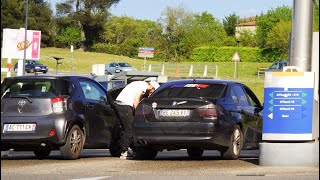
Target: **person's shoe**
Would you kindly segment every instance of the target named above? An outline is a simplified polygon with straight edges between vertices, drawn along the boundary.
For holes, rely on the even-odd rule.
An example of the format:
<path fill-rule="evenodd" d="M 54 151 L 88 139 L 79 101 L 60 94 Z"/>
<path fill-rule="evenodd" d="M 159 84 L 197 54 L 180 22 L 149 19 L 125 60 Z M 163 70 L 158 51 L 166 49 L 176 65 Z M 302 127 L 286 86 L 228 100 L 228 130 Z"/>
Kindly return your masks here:
<path fill-rule="evenodd" d="M 121 153 L 120 159 L 134 159 L 133 153 L 132 155 L 129 151 L 125 151 Z"/>

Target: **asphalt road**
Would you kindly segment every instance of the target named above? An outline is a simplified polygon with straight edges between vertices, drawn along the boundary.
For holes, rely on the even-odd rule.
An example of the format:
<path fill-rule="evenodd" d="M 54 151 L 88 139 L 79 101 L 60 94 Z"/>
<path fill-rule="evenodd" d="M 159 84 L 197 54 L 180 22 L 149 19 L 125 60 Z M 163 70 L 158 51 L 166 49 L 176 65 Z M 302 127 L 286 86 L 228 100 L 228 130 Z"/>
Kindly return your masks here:
<path fill-rule="evenodd" d="M 14 152 L 10 151 L 8 156 L 2 153 L 1 162 L 1 179 L 28 180 L 34 179 L 83 180 L 105 180 L 122 179 L 129 180 L 134 179 L 145 180 L 169 179 L 180 180 L 197 179 L 195 180 L 210 179 L 224 179 L 228 180 L 241 179 L 271 179 L 292 180 L 296 179 L 307 180 L 319 179 L 319 171 L 318 167 L 267 167 L 259 166 L 259 151 L 243 151 L 239 160 L 221 160 L 218 151 L 205 151 L 204 156 L 199 160 L 193 160 L 189 158 L 185 150 L 160 152 L 155 160 L 122 160 L 118 158 L 111 157 L 108 150 L 84 150 L 79 160 L 62 160 L 58 151 L 53 151 L 47 160 L 37 160 L 34 156 L 32 152 Z"/>

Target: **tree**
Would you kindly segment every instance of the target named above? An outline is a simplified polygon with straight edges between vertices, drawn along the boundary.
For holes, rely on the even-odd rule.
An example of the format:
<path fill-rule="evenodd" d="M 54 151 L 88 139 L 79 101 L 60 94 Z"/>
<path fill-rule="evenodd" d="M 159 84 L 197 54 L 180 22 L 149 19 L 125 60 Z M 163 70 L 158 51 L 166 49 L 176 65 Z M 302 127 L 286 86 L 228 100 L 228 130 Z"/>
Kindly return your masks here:
<path fill-rule="evenodd" d="M 181 5 L 177 8 L 167 7 L 162 13 L 162 15 L 159 20 L 161 24 L 163 30 L 163 34 L 165 41 L 165 46 L 164 46 L 167 57 L 166 59 L 167 59 L 171 60 L 175 62 L 179 62 L 185 55 L 185 50 L 183 46 L 184 45 L 182 41 L 185 36 L 187 31 L 192 24 L 192 20 L 194 19 L 194 14 L 191 12 L 186 11 Z"/>
<path fill-rule="evenodd" d="M 315 0 L 314 3 L 314 20 L 313 18 L 314 22 L 314 30 L 315 32 L 319 32 L 319 0 Z"/>
<path fill-rule="evenodd" d="M 291 21 L 282 21 L 282 20 L 275 24 L 275 26 L 268 32 L 266 42 L 266 46 L 267 48 L 278 49 L 284 55 L 288 55 L 289 43 L 291 28 Z"/>
<path fill-rule="evenodd" d="M 261 47 L 265 47 L 267 39 L 267 35 L 270 30 L 279 22 L 282 20 L 283 21 L 291 21 L 292 17 L 292 10 L 290 7 L 286 6 L 281 6 L 283 7 L 277 7 L 276 9 L 272 9 L 270 10 L 265 14 L 262 13 L 261 15 L 257 17 L 257 31 L 256 35 L 258 40 L 259 40 L 259 44 Z"/>
<path fill-rule="evenodd" d="M 235 36 L 235 33 L 237 24 L 239 17 L 234 13 L 226 17 L 225 18 L 223 21 L 223 25 L 224 29 L 226 32 L 228 36 Z"/>
<path fill-rule="evenodd" d="M 57 18 L 68 17 L 73 20 L 77 24 L 81 30 L 81 38 L 84 44 L 84 48 L 89 49 L 96 42 L 100 42 L 99 36 L 103 31 L 103 25 L 110 15 L 108 9 L 113 5 L 119 2 L 121 0 L 67 0 L 63 3 L 59 3 L 56 5 L 57 13 Z"/>
<path fill-rule="evenodd" d="M 28 15 L 28 25 L 27 29 L 34 30 L 41 30 L 41 41 L 43 46 L 52 46 L 52 23 L 51 25 L 52 17 L 52 12 L 50 8 L 50 4 L 41 0 L 29 0 Z M 1 0 L 1 32 L 5 28 L 10 28 L 15 29 L 24 28 L 25 26 L 26 3 L 22 0 Z M 1 36 L 2 39 L 2 33 Z"/>

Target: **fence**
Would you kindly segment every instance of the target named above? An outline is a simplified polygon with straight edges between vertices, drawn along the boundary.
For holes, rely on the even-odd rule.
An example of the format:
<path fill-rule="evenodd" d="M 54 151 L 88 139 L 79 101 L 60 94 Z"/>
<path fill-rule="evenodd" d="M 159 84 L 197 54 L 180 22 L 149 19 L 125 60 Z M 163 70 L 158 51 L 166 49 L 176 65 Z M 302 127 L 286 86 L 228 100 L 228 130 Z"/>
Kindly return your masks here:
<path fill-rule="evenodd" d="M 174 77 L 213 77 L 217 78 L 218 76 L 218 66 L 216 65 L 211 64 L 207 65 L 199 64 L 150 64 L 145 67 L 149 67 L 146 70 L 150 72 L 161 72 L 161 75 L 169 76 Z"/>
<path fill-rule="evenodd" d="M 258 73 L 257 74 L 259 79 L 261 77 L 259 76 L 265 75 L 265 73 L 266 69 L 269 69 L 267 68 L 258 68 Z"/>

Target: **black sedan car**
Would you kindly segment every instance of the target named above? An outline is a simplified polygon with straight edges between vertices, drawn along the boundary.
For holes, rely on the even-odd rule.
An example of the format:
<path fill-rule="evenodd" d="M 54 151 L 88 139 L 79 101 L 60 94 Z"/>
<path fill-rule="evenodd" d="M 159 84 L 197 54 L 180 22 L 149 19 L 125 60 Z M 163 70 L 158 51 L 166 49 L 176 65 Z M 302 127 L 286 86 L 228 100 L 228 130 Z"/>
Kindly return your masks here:
<path fill-rule="evenodd" d="M 135 135 L 135 140 L 137 148 L 137 158 L 146 159 L 151 159 L 156 157 L 158 151 L 166 150 L 172 150 L 187 149 L 188 155 L 192 158 L 200 158 L 205 150 L 219 150 L 223 159 L 238 159 L 241 149 L 257 149 L 261 140 L 262 106 L 255 94 L 244 84 L 237 82 L 207 79 L 194 79 L 192 80 L 178 80 L 169 82 L 164 84 L 149 97 L 142 100 L 135 112 L 133 127 Z"/>
<path fill-rule="evenodd" d="M 26 60 L 25 63 L 25 71 L 28 73 L 41 73 L 46 74 L 48 71 L 48 67 L 40 63 L 39 61 L 35 60 Z M 17 72 L 18 70 L 18 64 L 17 62 L 14 66 L 14 71 Z"/>
<path fill-rule="evenodd" d="M 5 78 L 1 85 L 1 151 L 5 151 L 11 149 L 15 151 L 34 151 L 34 154 L 40 159 L 46 158 L 52 150 L 60 150 L 62 156 L 66 159 L 78 159 L 83 148 L 94 149 L 102 148 L 104 149 L 109 148 L 110 152 L 112 156 L 120 156 L 119 141 L 120 136 L 119 123 L 116 119 L 107 97 L 107 92 L 100 84 L 88 77 L 76 76 L 16 76 L 18 77 Z"/>

